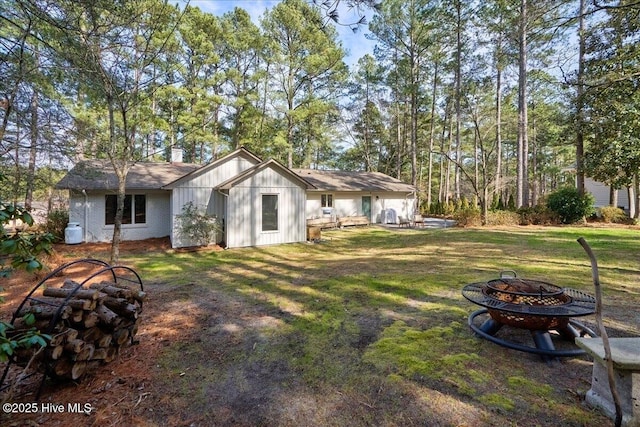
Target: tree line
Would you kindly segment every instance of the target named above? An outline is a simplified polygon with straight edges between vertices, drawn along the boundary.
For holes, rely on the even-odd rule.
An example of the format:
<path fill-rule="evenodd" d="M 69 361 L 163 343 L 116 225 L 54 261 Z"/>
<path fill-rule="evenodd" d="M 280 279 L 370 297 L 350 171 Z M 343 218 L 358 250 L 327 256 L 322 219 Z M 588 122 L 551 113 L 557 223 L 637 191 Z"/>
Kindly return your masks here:
<path fill-rule="evenodd" d="M 345 63 L 345 51 L 331 18 L 341 24 L 339 14 L 303 0 L 283 0 L 266 12 L 256 24 L 241 7 L 217 17 L 190 5 L 179 7 L 162 0 L 111 1 L 103 0 L 0 0 L 0 158 L 7 178 L 1 186 L 5 198 L 31 205 L 35 192 L 46 194 L 62 165 L 85 158 L 109 158 L 121 184 L 120 193 L 124 196 L 124 180 L 133 161 L 169 161 L 171 148 L 180 148 L 186 162 L 204 163 L 242 145 L 264 158 L 274 157 L 286 166 L 381 171 L 418 186 L 424 209 L 435 203 L 472 197 L 485 211 L 493 204 L 513 199 L 517 207 L 536 205 L 548 192 L 575 181 L 583 192 L 585 173 L 617 188 L 630 188 L 637 200 L 640 163 L 638 105 L 638 28 L 640 3 L 635 0 L 508 0 L 470 1 L 412 0 L 354 1 L 356 5 L 371 6 L 372 20 L 359 22 L 356 29 L 376 43 L 375 53 L 361 58 L 350 70 Z"/>

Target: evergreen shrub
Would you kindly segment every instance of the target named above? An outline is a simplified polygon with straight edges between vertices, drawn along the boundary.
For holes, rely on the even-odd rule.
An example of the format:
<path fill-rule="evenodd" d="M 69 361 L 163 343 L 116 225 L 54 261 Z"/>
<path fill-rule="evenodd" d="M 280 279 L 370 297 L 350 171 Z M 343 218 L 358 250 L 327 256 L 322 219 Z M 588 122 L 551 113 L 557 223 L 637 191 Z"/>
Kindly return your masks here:
<path fill-rule="evenodd" d="M 558 215 L 560 222 L 564 224 L 571 224 L 590 216 L 594 211 L 594 197 L 589 193 L 581 196 L 576 188 L 566 187 L 548 195 L 547 206 L 552 212 Z"/>

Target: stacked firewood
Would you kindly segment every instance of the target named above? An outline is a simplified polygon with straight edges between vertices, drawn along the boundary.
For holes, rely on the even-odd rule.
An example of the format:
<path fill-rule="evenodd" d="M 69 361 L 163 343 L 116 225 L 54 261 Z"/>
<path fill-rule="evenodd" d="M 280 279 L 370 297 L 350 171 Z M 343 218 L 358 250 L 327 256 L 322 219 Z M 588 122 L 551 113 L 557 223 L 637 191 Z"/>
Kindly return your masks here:
<path fill-rule="evenodd" d="M 60 288 L 45 288 L 39 296 L 31 296 L 18 314 L 13 326 L 16 332 L 34 327 L 43 333 L 47 333 L 52 337 L 48 345 L 44 350 L 37 353 L 33 350 L 17 352 L 15 362 L 21 366 L 25 366 L 30 363 L 37 369 L 56 379 L 79 379 L 94 366 L 112 361 L 117 355 L 122 347 L 133 343 L 138 329 L 145 293 L 141 290 L 111 282 L 94 283 L 83 287 L 67 278 Z M 35 323 L 24 321 L 30 317 Z"/>

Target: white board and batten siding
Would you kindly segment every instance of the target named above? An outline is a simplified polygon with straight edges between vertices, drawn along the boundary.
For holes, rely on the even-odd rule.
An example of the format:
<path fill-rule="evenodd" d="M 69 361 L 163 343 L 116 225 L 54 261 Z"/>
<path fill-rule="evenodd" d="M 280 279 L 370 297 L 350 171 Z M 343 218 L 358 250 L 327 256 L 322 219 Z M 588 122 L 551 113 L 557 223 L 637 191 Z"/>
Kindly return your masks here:
<path fill-rule="evenodd" d="M 300 213 L 305 211 L 306 189 L 271 168 L 267 168 L 234 185 L 229 191 L 227 211 L 227 248 L 255 246 L 300 242 L 306 240 L 306 222 Z M 269 231 L 262 231 L 262 195 L 278 195 L 277 230 Z"/>
<path fill-rule="evenodd" d="M 609 206 L 610 198 L 610 186 L 607 185 L 587 177 L 585 180 L 585 189 L 593 195 L 595 200 L 594 205 L 595 208 Z M 618 195 L 617 206 L 628 212 L 629 210 L 629 201 L 627 189 L 622 189 L 617 191 Z"/>
<path fill-rule="evenodd" d="M 105 224 L 105 207 L 107 194 L 115 194 L 115 192 L 95 191 L 87 191 L 86 197 L 81 191 L 71 191 L 69 203 L 69 222 L 78 222 L 83 230 L 83 242 L 111 242 L 113 237 L 113 230 L 114 226 Z M 161 190 L 146 190 L 142 191 L 130 190 L 126 194 L 144 194 L 146 203 L 146 222 L 142 224 L 123 224 L 121 230 L 121 240 L 142 240 L 150 238 L 157 238 L 169 236 L 171 232 L 171 218 L 169 214 L 170 200 L 170 192 Z"/>
<path fill-rule="evenodd" d="M 172 248 L 190 246 L 194 245 L 178 233 L 178 223 L 177 216 L 182 213 L 183 206 L 190 202 L 199 209 L 206 209 L 208 214 L 214 215 L 222 221 L 225 216 L 225 197 L 213 190 L 217 186 L 231 176 L 235 176 L 254 166 L 256 162 L 238 155 L 217 164 L 210 168 L 204 167 L 202 171 L 186 177 L 170 186 L 173 190 L 171 205 L 171 217 L 174 225 L 171 230 L 171 236 Z"/>
<path fill-rule="evenodd" d="M 321 194 L 333 194 L 333 213 L 337 217 L 359 216 L 364 215 L 362 203 L 362 196 L 371 196 L 371 216 L 370 220 L 374 223 L 381 223 L 381 214 L 383 210 L 394 209 L 397 215 L 409 218 L 413 216 L 415 209 L 415 198 L 414 194 L 408 194 L 388 192 L 309 192 L 307 197 L 306 210 L 306 219 L 313 219 L 323 217 L 323 208 L 321 204 Z"/>

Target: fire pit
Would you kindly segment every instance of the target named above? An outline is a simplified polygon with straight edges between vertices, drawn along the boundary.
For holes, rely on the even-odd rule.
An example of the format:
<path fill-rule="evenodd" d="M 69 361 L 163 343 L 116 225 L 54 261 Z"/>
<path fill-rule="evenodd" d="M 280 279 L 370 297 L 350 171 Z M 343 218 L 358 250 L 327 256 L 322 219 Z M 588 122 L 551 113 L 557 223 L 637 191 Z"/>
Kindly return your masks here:
<path fill-rule="evenodd" d="M 543 281 L 517 278 L 515 272 L 502 272 L 499 279 L 469 284 L 463 288 L 462 293 L 465 298 L 474 303 L 484 307 L 470 315 L 468 322 L 472 330 L 482 337 L 500 345 L 513 349 L 537 354 L 544 356 L 569 357 L 584 354 L 583 349 L 557 350 L 551 338 L 550 332 L 555 332 L 565 339 L 572 341 L 581 336 L 596 336 L 596 334 L 585 326 L 570 318 L 590 315 L 595 312 L 595 298 L 583 292 L 568 288 L 563 288 Z M 535 347 L 520 344 L 497 337 L 496 334 L 504 325 L 531 331 Z M 475 319 L 487 314 L 488 318 L 478 326 Z"/>

